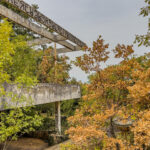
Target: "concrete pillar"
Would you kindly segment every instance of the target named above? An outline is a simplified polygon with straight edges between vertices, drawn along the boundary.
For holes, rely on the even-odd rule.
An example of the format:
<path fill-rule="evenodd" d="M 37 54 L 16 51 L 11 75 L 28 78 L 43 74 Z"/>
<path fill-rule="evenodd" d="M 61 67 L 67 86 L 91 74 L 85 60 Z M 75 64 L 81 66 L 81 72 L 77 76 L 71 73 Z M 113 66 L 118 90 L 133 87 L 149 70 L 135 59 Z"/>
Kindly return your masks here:
<path fill-rule="evenodd" d="M 61 135 L 61 107 L 60 109 L 61 102 L 55 102 L 55 128 L 58 134 Z"/>

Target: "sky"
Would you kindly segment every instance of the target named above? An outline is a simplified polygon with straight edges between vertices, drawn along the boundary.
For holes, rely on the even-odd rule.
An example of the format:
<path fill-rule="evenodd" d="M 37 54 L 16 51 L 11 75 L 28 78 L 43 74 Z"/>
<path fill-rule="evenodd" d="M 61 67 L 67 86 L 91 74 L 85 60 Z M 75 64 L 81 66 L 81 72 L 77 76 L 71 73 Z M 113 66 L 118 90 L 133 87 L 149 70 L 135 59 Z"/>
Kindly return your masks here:
<path fill-rule="evenodd" d="M 145 6 L 144 0 L 87 0 L 24 0 L 30 4 L 38 4 L 39 8 L 39 11 L 73 34 L 83 41 L 89 46 L 92 46 L 92 42 L 97 39 L 99 35 L 103 35 L 102 36 L 106 43 L 109 43 L 110 45 L 109 49 L 112 50 L 118 43 L 123 44 L 133 44 L 134 38 L 135 40 L 135 35 L 139 34 L 146 34 L 148 26 L 148 18 L 144 18 L 141 16 L 139 16 L 140 10 L 141 7 Z M 70 72 L 71 77 L 75 77 L 78 80 L 85 82 L 87 81 L 87 75 L 78 68 L 74 66 Z M 134 45 L 135 52 L 138 56 L 142 55 L 147 52 L 148 52 L 148 48 L 142 47 L 137 47 L 137 45 Z M 82 52 L 78 51 L 77 52 L 67 53 L 66 55 L 70 57 L 71 60 L 75 60 L 75 58 L 83 54 Z M 119 63 L 111 57 L 108 63 L 103 66 Z"/>

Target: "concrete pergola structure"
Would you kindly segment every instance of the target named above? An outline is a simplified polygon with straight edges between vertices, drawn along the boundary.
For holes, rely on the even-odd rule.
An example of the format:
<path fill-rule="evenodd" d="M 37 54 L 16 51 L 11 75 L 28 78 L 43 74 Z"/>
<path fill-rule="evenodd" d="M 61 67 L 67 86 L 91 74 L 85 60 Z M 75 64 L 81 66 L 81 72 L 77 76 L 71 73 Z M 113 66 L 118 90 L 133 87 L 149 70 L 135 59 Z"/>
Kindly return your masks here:
<path fill-rule="evenodd" d="M 0 5 L 0 15 L 7 18 L 12 21 L 22 26 L 23 27 L 28 29 L 41 36 L 41 38 L 39 39 L 35 39 L 32 41 L 26 41 L 29 46 L 41 45 L 53 42 L 63 46 L 63 48 L 61 48 L 57 49 L 57 54 L 62 53 L 71 52 L 81 50 L 84 46 L 85 48 L 86 44 L 56 23 L 28 4 L 22 0 L 1 0 L 11 5 L 27 15 L 28 15 L 29 18 L 27 19 L 21 16 L 15 12 L 10 9 L 9 9 L 2 5 Z M 49 103 L 55 102 L 55 118 L 56 128 L 59 134 L 61 134 L 61 118 L 60 105 L 60 101 L 79 98 L 81 97 L 81 93 L 80 88 L 79 86 L 71 85 L 66 85 L 64 86 L 60 85 L 44 84 L 40 84 L 35 87 L 34 86 L 30 92 L 31 93 L 23 92 L 21 93 L 24 94 L 28 97 L 31 96 L 31 97 L 34 101 L 33 105 L 37 105 Z M 7 85 L 5 88 L 6 91 L 12 91 L 16 93 L 20 92 L 19 91 L 14 85 Z M 6 98 L 0 99 L 0 100 L 3 104 L 6 103 L 10 105 L 11 103 L 9 102 L 10 98 L 8 97 L 4 97 Z M 36 23 L 31 22 L 31 17 Z M 23 105 L 17 103 L 17 107 L 18 106 Z M 50 32 L 47 28 L 53 31 L 54 32 Z M 38 91 L 43 91 L 43 93 L 42 94 Z M 0 109 L 3 110 L 3 107 Z M 25 106 L 24 102 L 23 106 Z"/>
<path fill-rule="evenodd" d="M 40 26 L 30 21 L 30 19 L 28 19 L 24 18 L 13 11 L 1 5 L 0 6 L 0 15 L 6 17 L 16 23 L 32 31 L 37 34 L 42 35 L 40 36 L 45 37 L 41 39 L 43 40 L 39 39 L 29 42 L 29 45 L 35 44 L 38 45 L 45 43 L 50 43 L 54 42 L 59 44 L 63 46 L 64 48 L 58 50 L 60 54 L 62 49 L 62 53 L 67 52 L 77 51 L 82 49 L 82 48 L 86 46 L 87 45 L 69 32 L 60 26 L 31 6 L 22 0 L 1 0 L 10 4 L 14 7 L 21 11 L 27 15 L 35 21 L 41 24 L 43 26 Z M 53 33 L 47 30 L 46 28 L 48 28 L 53 31 Z"/>

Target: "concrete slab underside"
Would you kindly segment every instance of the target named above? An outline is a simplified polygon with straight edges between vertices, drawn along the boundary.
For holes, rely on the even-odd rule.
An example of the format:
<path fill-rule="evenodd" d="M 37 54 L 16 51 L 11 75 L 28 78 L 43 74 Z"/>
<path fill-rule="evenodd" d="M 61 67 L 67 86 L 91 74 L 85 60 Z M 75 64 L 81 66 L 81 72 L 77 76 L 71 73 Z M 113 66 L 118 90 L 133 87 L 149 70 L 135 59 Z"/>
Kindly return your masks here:
<path fill-rule="evenodd" d="M 2 97 L 0 99 L 0 110 L 4 110 L 4 105 L 7 104 L 7 107 L 8 109 L 12 107 L 20 107 L 28 105 L 31 105 L 29 101 L 30 100 L 32 100 L 32 105 L 38 105 L 51 103 L 58 102 L 66 100 L 77 99 L 81 97 L 80 85 L 66 85 L 48 84 L 38 84 L 38 85 L 31 88 L 19 88 L 15 85 L 5 84 L 4 87 L 6 92 L 8 93 L 12 93 L 12 96 L 8 96 Z M 15 101 L 12 102 L 12 99 L 13 95 L 21 97 L 22 96 L 24 96 L 28 101 L 21 102 Z"/>

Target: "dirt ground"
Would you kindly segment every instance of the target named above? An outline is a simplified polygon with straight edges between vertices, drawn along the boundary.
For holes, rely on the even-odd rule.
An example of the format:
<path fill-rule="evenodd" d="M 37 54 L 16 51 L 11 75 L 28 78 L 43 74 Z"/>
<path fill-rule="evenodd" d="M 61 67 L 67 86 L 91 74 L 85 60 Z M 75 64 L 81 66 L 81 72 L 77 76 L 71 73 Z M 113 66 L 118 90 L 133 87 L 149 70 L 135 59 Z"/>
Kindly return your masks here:
<path fill-rule="evenodd" d="M 14 141 L 10 143 L 7 143 L 9 144 L 5 146 L 7 146 L 5 150 L 43 150 L 47 148 L 48 147 L 48 143 L 46 143 L 43 141 L 39 139 L 29 138 L 22 138 L 17 141 Z M 0 148 L 0 150 L 3 150 L 3 145 L 1 145 Z"/>
<path fill-rule="evenodd" d="M 5 150 L 60 150 L 60 146 L 61 144 L 65 144 L 71 141 L 69 140 L 60 144 L 55 145 L 50 147 L 48 147 L 48 143 L 45 142 L 39 139 L 31 138 L 22 138 L 17 141 L 14 141 L 10 143 L 7 143 L 6 148 Z M 0 150 L 4 150 L 3 147 L 3 145 L 0 145 Z"/>

